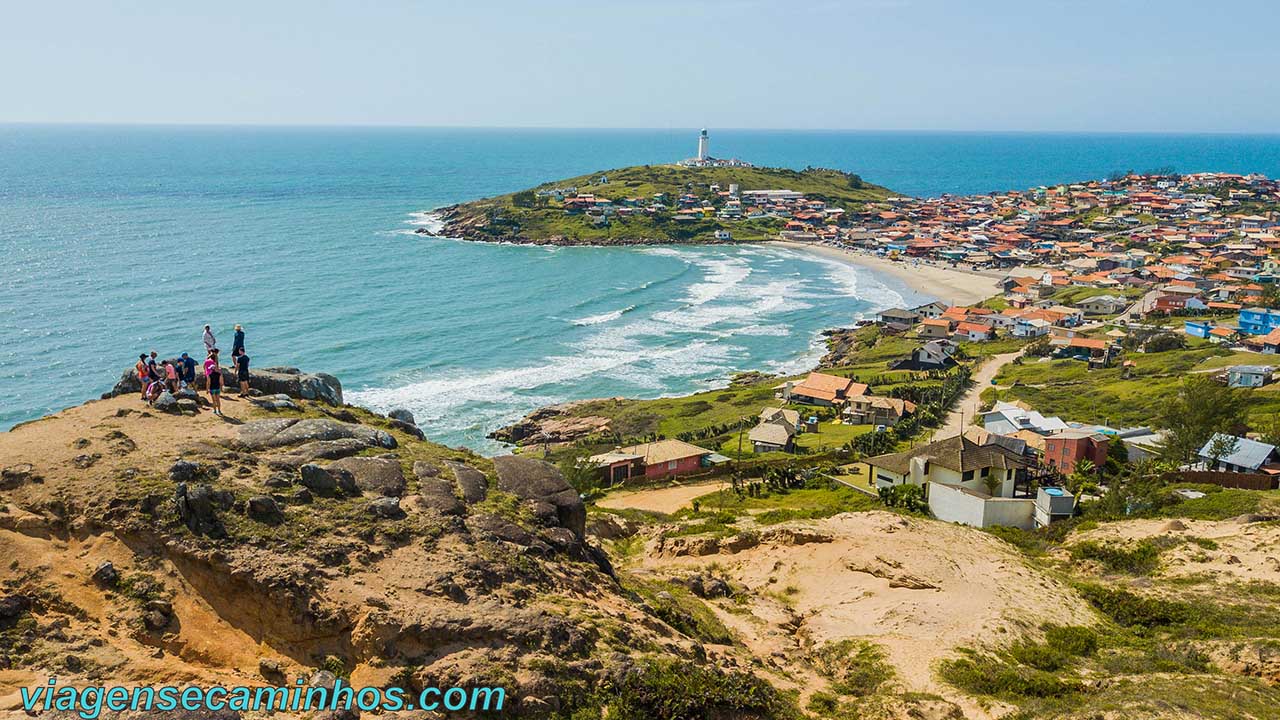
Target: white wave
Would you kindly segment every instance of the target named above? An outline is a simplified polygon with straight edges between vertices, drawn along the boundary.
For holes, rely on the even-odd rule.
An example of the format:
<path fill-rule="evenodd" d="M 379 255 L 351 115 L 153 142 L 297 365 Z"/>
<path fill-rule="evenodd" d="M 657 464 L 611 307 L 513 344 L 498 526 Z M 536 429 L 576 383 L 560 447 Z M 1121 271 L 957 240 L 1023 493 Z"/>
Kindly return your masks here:
<path fill-rule="evenodd" d="M 431 234 L 437 234 L 444 229 L 444 221 L 436 211 L 421 211 L 409 213 L 410 220 L 406 221 L 406 224 L 424 228 Z"/>
<path fill-rule="evenodd" d="M 619 319 L 625 314 L 635 309 L 636 305 L 629 305 L 627 307 L 617 310 L 572 320 L 572 324 L 579 326 L 587 326 L 607 323 Z"/>

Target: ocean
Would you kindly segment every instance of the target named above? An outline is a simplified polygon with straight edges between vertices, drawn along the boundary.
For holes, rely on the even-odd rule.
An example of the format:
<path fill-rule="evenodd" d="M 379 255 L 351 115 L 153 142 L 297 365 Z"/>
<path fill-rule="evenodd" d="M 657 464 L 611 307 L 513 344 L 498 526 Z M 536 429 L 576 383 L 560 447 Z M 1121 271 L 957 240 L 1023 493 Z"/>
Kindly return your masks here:
<path fill-rule="evenodd" d="M 801 371 L 821 355 L 819 332 L 899 303 L 924 299 L 891 279 L 830 260 L 775 247 L 546 248 L 474 244 L 416 235 L 435 207 L 622 165 L 669 162 L 693 154 L 694 130 L 555 130 L 93 126 L 0 126 L 0 430 L 106 392 L 140 352 L 156 349 L 162 356 L 199 349 L 201 327 L 209 322 L 228 346 L 233 323 L 245 325 L 254 366 L 291 365 L 340 377 L 349 401 L 381 410 L 406 406 L 435 441 L 498 452 L 484 434 L 538 406 L 570 399 L 618 395 L 652 397 L 715 387 L 739 370 Z M 979 193 L 1105 176 L 1116 170 L 1219 170 L 1280 175 L 1280 136 L 1204 135 L 1121 135 L 724 131 L 712 130 L 712 155 L 739 157 L 760 165 L 838 167 L 905 194 Z"/>

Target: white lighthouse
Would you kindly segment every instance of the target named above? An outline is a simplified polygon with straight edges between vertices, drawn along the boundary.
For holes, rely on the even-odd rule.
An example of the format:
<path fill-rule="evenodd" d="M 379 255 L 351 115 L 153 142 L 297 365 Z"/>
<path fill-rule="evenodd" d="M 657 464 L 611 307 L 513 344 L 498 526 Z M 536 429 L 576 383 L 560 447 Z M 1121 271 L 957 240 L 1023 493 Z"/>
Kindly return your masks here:
<path fill-rule="evenodd" d="M 701 129 L 698 141 L 698 147 L 696 159 L 700 162 L 706 162 L 709 158 L 709 138 L 707 129 Z"/>

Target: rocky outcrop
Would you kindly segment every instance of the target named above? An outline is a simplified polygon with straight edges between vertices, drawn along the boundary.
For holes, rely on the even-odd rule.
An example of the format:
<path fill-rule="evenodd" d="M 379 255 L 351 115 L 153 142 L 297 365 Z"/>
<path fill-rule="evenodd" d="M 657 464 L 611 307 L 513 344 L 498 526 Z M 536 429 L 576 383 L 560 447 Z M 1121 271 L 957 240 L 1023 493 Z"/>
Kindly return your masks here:
<path fill-rule="evenodd" d="M 323 373 L 304 373 L 296 368 L 286 367 L 272 367 L 251 370 L 249 384 L 250 389 L 265 395 L 285 395 L 290 398 L 321 401 L 333 405 L 344 404 L 341 383 L 336 377 Z M 102 396 L 104 399 L 121 395 L 141 393 L 141 386 L 134 370 L 128 367 L 113 388 Z M 236 374 L 232 368 L 222 367 L 225 384 L 229 387 L 234 387 Z M 203 389 L 205 377 L 198 369 L 195 381 L 196 389 Z"/>
<path fill-rule="evenodd" d="M 309 418 L 305 419 L 286 419 L 253 421 L 241 426 L 238 434 L 240 443 L 249 450 L 256 450 L 297 445 L 321 441 L 330 441 L 355 439 L 370 447 L 393 449 L 397 447 L 397 440 L 386 431 L 359 424 L 326 419 Z"/>
<path fill-rule="evenodd" d="M 353 477 L 356 485 L 361 491 L 389 497 L 398 497 L 403 495 L 406 489 L 406 481 L 399 459 L 394 457 L 348 457 L 329 464 L 326 469 L 330 471 L 346 471 Z"/>
<path fill-rule="evenodd" d="M 498 429 L 489 434 L 490 438 L 517 445 L 527 445 L 567 443 L 588 436 L 608 432 L 611 424 L 610 418 L 592 415 L 576 416 L 570 413 L 587 403 L 599 402 L 594 399 L 557 404 L 539 408 L 513 424 Z"/>
<path fill-rule="evenodd" d="M 586 511 L 581 497 L 567 482 L 555 466 L 540 460 L 510 455 L 494 458 L 498 488 L 512 494 L 526 502 L 539 520 L 548 525 L 557 526 L 570 530 L 576 537 L 581 538 L 585 534 Z"/>

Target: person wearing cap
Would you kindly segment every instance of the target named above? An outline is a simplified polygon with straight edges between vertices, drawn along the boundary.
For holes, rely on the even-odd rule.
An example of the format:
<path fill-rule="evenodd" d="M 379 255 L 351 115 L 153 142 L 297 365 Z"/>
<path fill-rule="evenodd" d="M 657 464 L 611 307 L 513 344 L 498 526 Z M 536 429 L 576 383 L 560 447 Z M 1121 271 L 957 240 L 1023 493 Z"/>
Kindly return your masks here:
<path fill-rule="evenodd" d="M 241 325 L 237 324 L 234 327 L 234 335 L 232 352 L 232 356 L 235 357 L 238 352 L 243 353 L 245 349 L 245 334 Z"/>
<path fill-rule="evenodd" d="M 203 342 L 206 348 L 206 354 L 211 353 L 216 347 L 216 339 L 212 333 L 210 325 L 206 324 L 204 327 L 203 338 Z"/>

